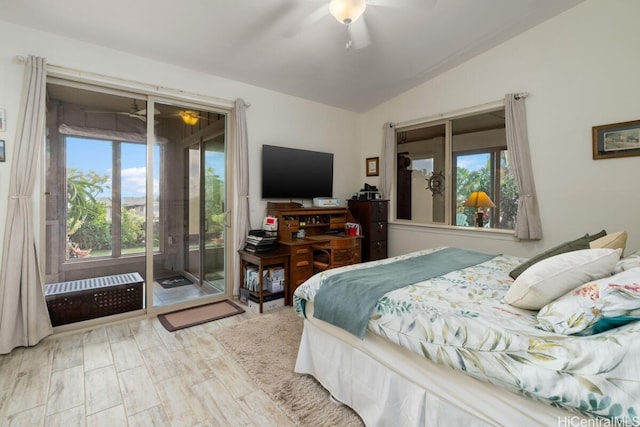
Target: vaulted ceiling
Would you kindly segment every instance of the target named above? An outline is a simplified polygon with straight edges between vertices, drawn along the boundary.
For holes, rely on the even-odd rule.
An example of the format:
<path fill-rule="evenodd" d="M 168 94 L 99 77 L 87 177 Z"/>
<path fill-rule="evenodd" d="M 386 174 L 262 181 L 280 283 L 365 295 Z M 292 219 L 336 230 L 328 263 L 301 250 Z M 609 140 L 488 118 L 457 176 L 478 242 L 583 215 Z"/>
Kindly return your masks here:
<path fill-rule="evenodd" d="M 329 0 L 205 0 L 165 1 L 153 0 L 0 0 L 1 20 L 25 26 L 262 87 L 357 112 L 363 112 L 578 4 L 583 0 L 369 0 L 362 18 L 368 30 L 370 45 L 359 49 L 346 49 L 347 27 L 328 14 Z"/>

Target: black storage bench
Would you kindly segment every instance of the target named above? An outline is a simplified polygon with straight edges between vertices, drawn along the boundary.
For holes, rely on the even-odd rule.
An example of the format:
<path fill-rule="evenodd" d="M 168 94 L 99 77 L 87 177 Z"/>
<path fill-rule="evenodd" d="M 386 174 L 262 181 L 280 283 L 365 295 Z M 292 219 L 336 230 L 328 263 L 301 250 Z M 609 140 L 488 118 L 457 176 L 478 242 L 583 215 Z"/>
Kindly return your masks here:
<path fill-rule="evenodd" d="M 57 326 L 140 309 L 143 307 L 143 280 L 138 272 L 49 284 L 46 285 L 44 293 L 51 320 L 53 326 Z"/>

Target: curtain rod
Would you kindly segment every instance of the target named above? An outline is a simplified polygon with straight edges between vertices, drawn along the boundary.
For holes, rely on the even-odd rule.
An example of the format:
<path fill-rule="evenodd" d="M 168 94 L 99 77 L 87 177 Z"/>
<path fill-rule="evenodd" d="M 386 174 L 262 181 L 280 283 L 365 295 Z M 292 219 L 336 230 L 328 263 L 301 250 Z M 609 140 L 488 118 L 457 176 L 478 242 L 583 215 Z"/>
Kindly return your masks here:
<path fill-rule="evenodd" d="M 401 128 L 433 121 L 438 119 L 449 118 L 482 110 L 504 106 L 504 99 L 488 102 L 447 112 L 410 120 L 391 125 L 392 127 Z M 516 99 L 522 99 L 531 95 L 527 92 L 514 93 Z"/>
<path fill-rule="evenodd" d="M 152 85 L 131 80 L 106 76 L 101 74 L 93 73 L 47 63 L 47 73 L 52 76 L 60 78 L 68 79 L 72 77 L 87 83 L 101 83 L 112 87 L 117 85 L 120 89 L 149 92 L 149 94 L 172 97 L 179 97 L 190 101 L 211 103 L 212 102 L 222 107 L 233 108 L 235 102 L 230 100 L 174 89 L 156 85 Z M 23 63 L 27 60 L 27 56 L 17 55 L 13 58 L 16 62 Z M 248 108 L 252 105 L 244 100 L 245 107 Z"/>

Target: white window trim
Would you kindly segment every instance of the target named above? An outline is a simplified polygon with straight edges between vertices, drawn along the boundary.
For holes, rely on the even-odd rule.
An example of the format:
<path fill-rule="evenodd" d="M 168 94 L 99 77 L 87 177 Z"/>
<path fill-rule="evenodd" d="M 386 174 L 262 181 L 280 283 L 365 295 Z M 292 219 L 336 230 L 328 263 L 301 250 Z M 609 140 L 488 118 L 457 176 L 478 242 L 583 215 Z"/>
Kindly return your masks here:
<path fill-rule="evenodd" d="M 412 119 L 394 124 L 394 130 L 395 134 L 402 131 L 407 131 L 424 127 L 442 124 L 446 126 L 445 149 L 449 154 L 446 159 L 446 171 L 445 176 L 446 182 L 451 182 L 452 176 L 451 133 L 451 126 L 447 126 L 446 122 L 460 118 L 506 107 L 505 100 L 501 99 L 459 109 L 420 118 Z M 462 233 L 483 233 L 483 235 L 498 235 L 513 236 L 516 230 L 510 230 L 491 228 L 462 227 L 451 224 L 431 223 L 424 223 L 408 220 L 398 219 L 396 207 L 397 195 L 397 162 L 394 161 L 393 180 L 392 190 L 389 197 L 390 201 L 389 224 L 395 226 L 404 226 L 445 231 L 454 231 Z M 445 217 L 451 223 L 451 203 L 445 203 Z M 452 199 L 452 190 L 447 187 L 448 198 Z M 397 157 L 397 140 L 394 146 L 394 153 Z"/>

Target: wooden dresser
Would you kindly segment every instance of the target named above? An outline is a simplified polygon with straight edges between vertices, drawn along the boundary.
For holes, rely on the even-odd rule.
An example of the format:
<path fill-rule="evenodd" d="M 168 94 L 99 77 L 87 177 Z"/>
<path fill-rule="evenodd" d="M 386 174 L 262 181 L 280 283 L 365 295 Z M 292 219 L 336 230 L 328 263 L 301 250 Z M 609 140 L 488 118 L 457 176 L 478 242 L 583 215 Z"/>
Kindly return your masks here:
<path fill-rule="evenodd" d="M 387 228 L 388 220 L 388 200 L 362 200 L 350 199 L 348 203 L 349 210 L 362 227 L 363 240 L 362 243 L 362 261 L 369 261 L 387 258 L 387 239 L 388 232 Z"/>
<path fill-rule="evenodd" d="M 347 208 L 333 207 L 322 208 L 316 207 L 303 207 L 297 203 L 283 203 L 267 202 L 267 215 L 275 216 L 278 220 L 278 240 L 280 245 L 289 248 L 288 280 L 285 286 L 285 304 L 292 305 L 292 295 L 296 288 L 313 275 L 313 257 L 312 244 L 322 241 L 322 235 L 334 236 L 338 233 L 344 233 L 346 222 L 359 223 Z M 357 239 L 358 243 L 357 258 L 359 263 L 361 259 L 361 250 L 360 243 L 361 239 Z M 298 238 L 298 232 L 303 228 L 306 238 Z"/>

